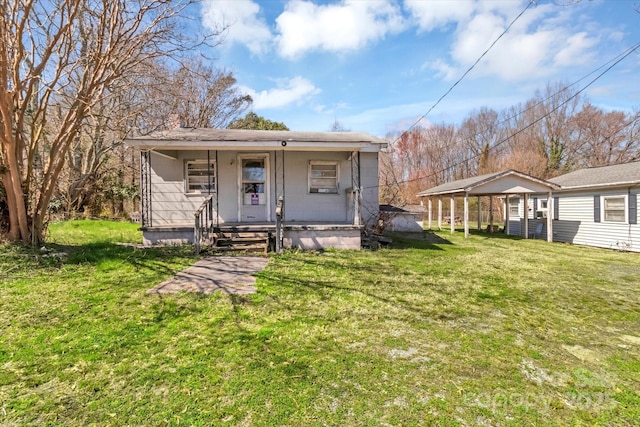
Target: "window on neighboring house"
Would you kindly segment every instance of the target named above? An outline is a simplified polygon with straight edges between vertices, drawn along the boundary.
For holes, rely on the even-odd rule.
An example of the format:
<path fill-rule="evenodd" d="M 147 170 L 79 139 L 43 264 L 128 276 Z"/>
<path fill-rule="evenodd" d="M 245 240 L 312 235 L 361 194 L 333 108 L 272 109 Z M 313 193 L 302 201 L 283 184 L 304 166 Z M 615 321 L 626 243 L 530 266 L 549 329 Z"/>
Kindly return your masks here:
<path fill-rule="evenodd" d="M 545 199 L 541 199 L 539 200 L 538 201 L 538 208 L 536 214 L 536 218 L 540 219 L 543 218 L 547 218 L 548 206 L 548 201 Z"/>
<path fill-rule="evenodd" d="M 309 164 L 309 192 L 311 193 L 338 194 L 339 171 L 337 162 L 319 161 L 311 161 Z"/>
<path fill-rule="evenodd" d="M 520 198 L 516 197 L 510 197 L 509 200 L 509 216 L 512 217 L 518 217 L 519 215 L 519 208 Z"/>
<path fill-rule="evenodd" d="M 216 175 L 215 170 L 216 165 L 215 162 L 209 162 L 206 160 L 185 161 L 185 170 L 186 192 L 189 193 L 207 193 L 216 191 L 216 184 L 215 179 Z"/>
<path fill-rule="evenodd" d="M 625 197 L 616 196 L 618 197 L 603 197 L 604 221 L 613 222 L 625 222 L 626 220 L 625 211 L 626 213 L 626 202 Z"/>

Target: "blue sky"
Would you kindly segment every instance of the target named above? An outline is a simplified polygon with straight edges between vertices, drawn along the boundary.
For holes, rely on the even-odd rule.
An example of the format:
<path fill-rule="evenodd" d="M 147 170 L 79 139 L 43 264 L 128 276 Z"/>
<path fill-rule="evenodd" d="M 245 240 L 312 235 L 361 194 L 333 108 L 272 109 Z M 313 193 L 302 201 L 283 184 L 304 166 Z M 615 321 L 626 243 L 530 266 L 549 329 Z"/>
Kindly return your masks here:
<path fill-rule="evenodd" d="M 201 0 L 200 18 L 204 28 L 218 28 L 221 23 L 228 25 L 223 43 L 214 50 L 215 66 L 233 71 L 241 88 L 254 98 L 253 111 L 266 118 L 285 123 L 291 130 L 328 131 L 336 119 L 348 130 L 368 132 L 377 136 L 406 129 L 425 113 L 478 58 L 530 2 L 522 0 L 357 0 L 351 1 Z M 474 69 L 421 123 L 459 123 L 473 110 L 485 106 L 499 110 L 526 101 L 550 82 L 573 83 L 609 61 L 640 41 L 640 0 L 539 0 L 531 5 Z M 600 108 L 629 111 L 640 108 L 640 49 L 616 66 L 585 91 L 587 98 Z"/>

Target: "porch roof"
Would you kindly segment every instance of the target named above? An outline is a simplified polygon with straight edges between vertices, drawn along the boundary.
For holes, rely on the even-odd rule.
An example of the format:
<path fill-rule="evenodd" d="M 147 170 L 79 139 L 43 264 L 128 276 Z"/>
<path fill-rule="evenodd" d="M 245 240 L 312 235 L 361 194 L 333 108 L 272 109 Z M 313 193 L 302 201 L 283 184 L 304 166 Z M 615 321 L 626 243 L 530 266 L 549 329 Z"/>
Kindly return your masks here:
<path fill-rule="evenodd" d="M 214 150 L 258 150 L 273 149 L 297 151 L 360 151 L 377 152 L 386 147 L 386 141 L 366 133 L 354 132 L 314 132 L 225 129 L 197 128 L 177 128 L 172 130 L 155 132 L 145 136 L 130 138 L 124 141 L 129 145 L 145 150 L 201 150 L 205 149 Z"/>
<path fill-rule="evenodd" d="M 501 172 L 493 173 L 449 182 L 418 193 L 417 197 L 424 197 L 461 194 L 482 195 L 508 194 L 531 193 L 540 193 L 555 190 L 561 187 L 554 183 L 537 178 L 531 176 L 514 170 L 507 170 Z"/>

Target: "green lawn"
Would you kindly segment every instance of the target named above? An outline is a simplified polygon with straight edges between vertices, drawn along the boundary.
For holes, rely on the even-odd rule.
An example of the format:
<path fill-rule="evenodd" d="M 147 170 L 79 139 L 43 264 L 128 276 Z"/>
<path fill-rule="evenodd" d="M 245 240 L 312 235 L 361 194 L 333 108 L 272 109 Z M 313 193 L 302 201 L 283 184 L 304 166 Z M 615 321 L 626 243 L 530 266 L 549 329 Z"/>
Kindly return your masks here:
<path fill-rule="evenodd" d="M 425 233 L 414 238 L 395 234 L 394 248 L 375 251 L 290 252 L 271 258 L 266 270 L 259 274 L 257 295 L 244 296 L 183 294 L 146 296 L 145 291 L 195 260 L 189 248 L 140 249 L 118 243 L 141 241 L 134 224 L 81 221 L 51 225 L 49 251 L 0 244 L 0 425 L 294 425 L 403 425 L 640 425 L 640 255 L 475 233 L 465 241 L 459 233 Z"/>

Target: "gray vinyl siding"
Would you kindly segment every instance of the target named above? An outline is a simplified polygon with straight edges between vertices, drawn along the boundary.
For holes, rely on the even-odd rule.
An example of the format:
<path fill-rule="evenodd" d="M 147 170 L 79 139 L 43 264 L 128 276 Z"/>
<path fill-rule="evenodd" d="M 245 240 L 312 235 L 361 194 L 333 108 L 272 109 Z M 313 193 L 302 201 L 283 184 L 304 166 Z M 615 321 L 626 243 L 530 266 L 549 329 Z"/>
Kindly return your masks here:
<path fill-rule="evenodd" d="M 153 226 L 193 224 L 193 214 L 208 195 L 186 195 L 184 179 L 184 156 L 174 160 L 152 153 L 151 160 L 151 201 Z M 188 152 L 190 159 L 206 158 L 206 152 Z"/>
<path fill-rule="evenodd" d="M 594 214 L 595 204 L 594 197 L 627 196 L 626 212 L 627 217 L 629 213 L 629 192 L 636 195 L 636 210 L 640 204 L 638 196 L 640 188 L 620 188 L 613 190 L 596 190 L 577 192 L 554 192 L 554 202 L 558 202 L 558 209 L 559 219 L 553 221 L 553 241 L 613 249 L 621 249 L 640 252 L 640 225 L 628 223 L 628 216 L 626 222 L 609 222 L 605 220 L 602 210 L 603 203 L 600 203 L 600 214 Z M 519 218 L 510 218 L 510 235 L 524 236 L 523 211 L 524 213 L 523 198 L 519 205 Z M 532 219 L 530 214 L 529 225 L 529 233 L 534 232 L 538 222 L 543 221 L 543 231 L 539 238 L 547 239 L 547 232 L 546 219 L 542 220 Z M 595 221 L 599 216 L 600 222 Z M 546 197 L 541 195 L 538 199 Z"/>
<path fill-rule="evenodd" d="M 300 152 L 286 151 L 284 155 L 285 193 L 285 221 L 290 222 L 335 222 L 344 223 L 353 221 L 352 193 L 348 191 L 352 186 L 350 152 Z M 207 151 L 189 151 L 177 152 L 177 159 L 170 159 L 153 153 L 151 157 L 151 200 L 153 226 L 182 225 L 191 225 L 194 220 L 194 214 L 208 195 L 204 194 L 189 194 L 185 192 L 185 173 L 184 166 L 186 160 L 207 160 Z M 251 154 L 237 151 L 217 151 L 217 208 L 221 223 L 238 221 L 238 171 L 237 158 L 238 154 Z M 363 200 L 362 217 L 365 222 L 371 224 L 378 218 L 378 153 L 361 153 L 361 185 L 363 189 Z M 338 194 L 309 194 L 308 183 L 308 170 L 310 161 L 337 161 L 339 169 L 339 187 Z M 275 166 L 276 153 L 264 151 L 269 154 L 270 198 L 271 220 L 275 221 L 276 175 L 281 170 L 282 165 Z M 213 162 L 216 158 L 216 151 L 212 150 L 209 156 Z"/>
<path fill-rule="evenodd" d="M 601 222 L 594 222 L 594 196 L 625 196 L 629 195 L 629 189 L 568 193 L 557 193 L 559 200 L 559 220 L 554 221 L 554 241 L 616 249 L 625 249 L 640 252 L 640 227 L 636 224 L 609 222 L 605 221 L 604 215 L 601 215 Z M 639 188 L 631 189 L 633 194 L 638 194 Z M 627 212 L 629 199 L 627 197 Z"/>
<path fill-rule="evenodd" d="M 378 153 L 372 152 L 364 152 L 360 154 L 360 165 L 362 196 L 362 219 L 364 223 L 369 226 L 374 225 L 378 218 L 379 214 L 379 185 L 378 162 Z"/>
<path fill-rule="evenodd" d="M 350 154 L 346 152 L 285 152 L 285 222 L 304 222 L 308 221 L 329 222 L 348 222 L 348 195 L 346 190 L 351 187 L 351 163 L 347 158 Z M 309 193 L 308 182 L 309 161 L 338 161 L 339 175 L 338 194 Z"/>

